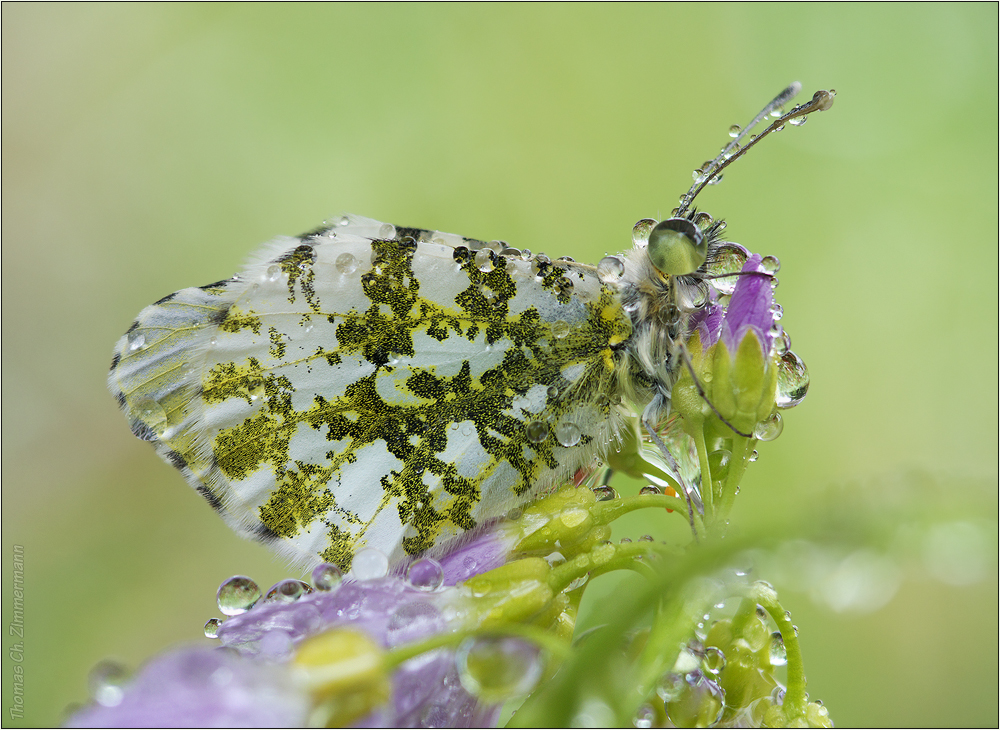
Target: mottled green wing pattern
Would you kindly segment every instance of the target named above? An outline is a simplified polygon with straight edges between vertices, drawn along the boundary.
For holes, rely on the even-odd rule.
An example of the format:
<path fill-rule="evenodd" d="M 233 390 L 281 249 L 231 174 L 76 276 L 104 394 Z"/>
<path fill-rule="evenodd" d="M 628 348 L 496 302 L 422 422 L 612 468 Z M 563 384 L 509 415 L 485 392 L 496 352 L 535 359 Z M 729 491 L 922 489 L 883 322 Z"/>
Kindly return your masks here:
<path fill-rule="evenodd" d="M 394 562 L 434 548 L 510 510 L 590 464 L 612 436 L 617 420 L 610 396 L 632 327 L 615 288 L 601 282 L 592 267 L 525 254 L 502 245 L 347 216 L 306 236 L 272 241 L 238 277 L 199 289 L 184 289 L 145 309 L 117 346 L 109 382 L 139 437 L 153 442 L 161 456 L 178 468 L 239 533 L 269 542 L 289 558 L 304 564 L 322 559 L 347 567 L 362 546 L 379 548 Z"/>

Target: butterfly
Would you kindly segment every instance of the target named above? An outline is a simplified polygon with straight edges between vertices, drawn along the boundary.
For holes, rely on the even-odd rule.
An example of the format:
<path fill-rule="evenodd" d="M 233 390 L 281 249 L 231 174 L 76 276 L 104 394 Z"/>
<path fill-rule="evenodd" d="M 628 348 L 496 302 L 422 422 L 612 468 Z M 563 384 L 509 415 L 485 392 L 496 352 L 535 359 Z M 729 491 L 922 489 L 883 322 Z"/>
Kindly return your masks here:
<path fill-rule="evenodd" d="M 742 135 L 702 169 L 670 219 L 640 221 L 633 231 L 634 249 L 592 265 L 535 254 L 510 245 L 343 215 L 302 236 L 277 238 L 264 246 L 235 277 L 174 293 L 143 309 L 115 348 L 108 383 L 135 432 L 180 472 L 238 534 L 267 543 L 302 566 L 325 560 L 347 570 L 360 548 L 377 548 L 394 563 L 440 548 L 589 469 L 610 449 L 634 406 L 674 480 L 684 482 L 676 457 L 658 435 L 658 427 L 670 414 L 670 392 L 681 368 L 689 319 L 708 295 L 707 265 L 719 258 L 722 224 L 691 208 L 695 196 L 762 136 L 739 148 Z M 764 134 L 829 104 L 818 96 L 777 119 Z M 767 106 L 758 120 L 782 106 L 799 89 L 793 85 Z"/>

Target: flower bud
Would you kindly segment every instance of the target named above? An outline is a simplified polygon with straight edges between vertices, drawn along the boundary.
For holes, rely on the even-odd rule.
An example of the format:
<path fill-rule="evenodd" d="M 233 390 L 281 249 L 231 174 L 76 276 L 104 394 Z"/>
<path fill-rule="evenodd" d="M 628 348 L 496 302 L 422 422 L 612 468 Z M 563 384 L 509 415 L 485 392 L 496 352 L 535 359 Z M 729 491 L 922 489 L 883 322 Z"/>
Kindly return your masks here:
<path fill-rule="evenodd" d="M 698 426 L 706 422 L 720 435 L 725 436 L 730 429 L 752 434 L 758 423 L 769 417 L 774 408 L 778 369 L 773 348 L 773 298 L 769 275 L 741 275 L 728 305 L 724 308 L 714 301 L 696 314 L 691 323 L 692 335 L 688 345 L 694 370 L 705 393 L 703 398 L 690 373 L 683 370 L 674 388 L 674 407 L 689 421 Z M 754 254 L 745 263 L 742 272 L 762 272 L 760 255 Z"/>

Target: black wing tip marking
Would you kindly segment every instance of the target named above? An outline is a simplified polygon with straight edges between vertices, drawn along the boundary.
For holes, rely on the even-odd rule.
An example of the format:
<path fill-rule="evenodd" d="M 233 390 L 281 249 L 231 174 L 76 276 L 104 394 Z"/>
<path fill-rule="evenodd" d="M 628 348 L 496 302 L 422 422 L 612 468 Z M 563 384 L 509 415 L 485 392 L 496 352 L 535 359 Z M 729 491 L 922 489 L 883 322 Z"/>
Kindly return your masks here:
<path fill-rule="evenodd" d="M 204 485 L 199 485 L 194 488 L 205 499 L 214 511 L 220 514 L 224 512 L 224 506 L 221 500 Z M 183 462 L 181 459 L 182 466 L 187 466 Z M 171 456 L 177 452 L 172 452 Z"/>
<path fill-rule="evenodd" d="M 281 537 L 276 533 L 265 525 L 259 523 L 252 526 L 249 530 L 254 539 L 258 540 L 266 544 L 270 544 L 281 540 Z"/>
<path fill-rule="evenodd" d="M 330 230 L 334 229 L 336 227 L 323 224 L 307 232 L 301 234 L 297 237 L 304 243 L 309 244 L 315 243 L 316 242 L 309 239 L 314 239 L 326 236 Z"/>
<path fill-rule="evenodd" d="M 130 427 L 134 435 L 141 440 L 151 442 L 157 442 L 159 439 L 154 430 L 143 422 L 137 419 L 133 419 L 130 423 Z"/>
<path fill-rule="evenodd" d="M 200 290 L 205 291 L 226 287 L 232 283 L 235 277 L 232 278 L 221 280 L 208 284 L 198 287 Z"/>

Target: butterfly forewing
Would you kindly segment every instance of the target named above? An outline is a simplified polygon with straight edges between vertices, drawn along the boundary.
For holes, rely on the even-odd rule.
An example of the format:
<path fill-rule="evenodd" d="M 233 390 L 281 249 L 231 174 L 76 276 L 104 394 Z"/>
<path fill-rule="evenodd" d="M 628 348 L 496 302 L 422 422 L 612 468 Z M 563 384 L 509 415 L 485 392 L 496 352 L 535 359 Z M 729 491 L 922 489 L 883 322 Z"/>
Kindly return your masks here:
<path fill-rule="evenodd" d="M 510 510 L 589 464 L 610 439 L 616 416 L 609 396 L 631 326 L 614 289 L 601 282 L 594 267 L 521 255 L 450 234 L 399 228 L 353 216 L 304 237 L 274 241 L 237 278 L 202 289 L 186 289 L 144 310 L 118 347 L 110 381 L 139 435 L 154 442 L 160 454 L 184 473 L 240 533 L 266 540 L 299 563 L 324 559 L 346 567 L 360 547 L 377 547 L 394 561 L 436 547 Z"/>

